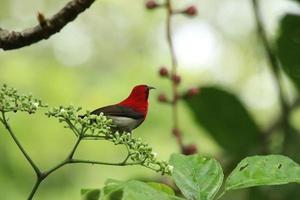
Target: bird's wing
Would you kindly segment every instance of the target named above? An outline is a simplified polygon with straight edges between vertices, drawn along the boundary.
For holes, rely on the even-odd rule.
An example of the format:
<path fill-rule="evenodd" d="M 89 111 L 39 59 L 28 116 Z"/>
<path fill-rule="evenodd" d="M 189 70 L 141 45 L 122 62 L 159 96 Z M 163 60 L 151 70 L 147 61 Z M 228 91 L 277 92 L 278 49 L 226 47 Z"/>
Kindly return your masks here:
<path fill-rule="evenodd" d="M 137 112 L 132 109 L 131 108 L 117 105 L 110 105 L 112 106 L 108 106 L 102 107 L 93 111 L 91 114 L 98 115 L 102 112 L 104 115 L 109 116 L 113 116 L 126 117 L 134 119 L 139 119 L 144 118 L 144 115 L 141 113 Z"/>

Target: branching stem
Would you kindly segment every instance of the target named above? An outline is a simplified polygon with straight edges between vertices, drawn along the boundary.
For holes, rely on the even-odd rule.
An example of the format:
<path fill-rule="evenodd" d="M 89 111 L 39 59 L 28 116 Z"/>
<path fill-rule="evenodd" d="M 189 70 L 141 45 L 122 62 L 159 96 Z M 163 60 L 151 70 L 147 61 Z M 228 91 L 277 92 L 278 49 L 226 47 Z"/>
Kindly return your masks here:
<path fill-rule="evenodd" d="M 41 172 L 37 165 L 34 162 L 25 150 L 15 135 L 12 129 L 9 124 L 5 114 L 6 113 L 2 112 L 1 111 L 2 117 L 1 121 L 9 133 L 13 140 L 20 150 L 26 159 L 30 164 L 38 176 L 42 173 Z"/>
<path fill-rule="evenodd" d="M 175 14 L 172 7 L 172 2 L 171 0 L 167 0 L 166 3 L 167 12 L 166 23 L 166 35 L 171 57 L 171 73 L 172 93 L 172 112 L 173 128 L 173 132 L 175 129 L 177 133 L 176 138 L 179 145 L 181 149 L 183 145 L 182 142 L 182 138 L 181 134 L 179 130 L 178 105 L 177 107 L 178 97 L 178 84 L 172 78 L 176 76 L 177 76 L 177 69 L 178 65 L 173 42 L 172 35 L 172 18 L 173 14 Z"/>
<path fill-rule="evenodd" d="M 3 123 L 3 124 L 10 134 L 14 141 L 21 151 L 36 173 L 37 177 L 36 181 L 28 197 L 28 200 L 32 200 L 42 182 L 51 174 L 64 166 L 68 164 L 87 164 L 100 165 L 119 166 L 140 165 L 144 166 L 153 170 L 155 170 L 155 169 L 148 166 L 144 165 L 144 161 L 132 162 L 127 162 L 132 154 L 130 152 L 127 146 L 125 145 L 128 152 L 127 156 L 125 158 L 122 162 L 115 163 L 90 160 L 76 159 L 73 158 L 76 151 L 77 150 L 80 143 L 84 138 L 83 135 L 85 131 L 83 128 L 80 133 L 73 125 L 73 123 L 70 127 L 73 132 L 77 132 L 79 135 L 73 147 L 67 157 L 62 161 L 58 163 L 58 164 L 46 171 L 41 171 L 28 154 L 22 146 L 15 135 L 10 126 L 4 112 L 1 112 L 0 122 Z"/>

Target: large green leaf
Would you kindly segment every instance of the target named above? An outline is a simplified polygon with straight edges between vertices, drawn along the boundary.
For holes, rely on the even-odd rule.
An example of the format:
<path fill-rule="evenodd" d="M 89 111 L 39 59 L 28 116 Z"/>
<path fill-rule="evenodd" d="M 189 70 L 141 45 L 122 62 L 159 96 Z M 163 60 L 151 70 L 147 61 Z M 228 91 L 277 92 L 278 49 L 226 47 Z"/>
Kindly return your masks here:
<path fill-rule="evenodd" d="M 295 84 L 299 91 L 300 89 L 300 34 L 300 16 L 298 15 L 288 14 L 281 20 L 280 31 L 279 38 L 278 36 L 277 42 L 277 46 L 278 56 L 282 64 L 282 66 L 287 75 L 288 75 Z"/>
<path fill-rule="evenodd" d="M 223 174 L 222 169 L 220 165 L 216 160 L 198 155 L 187 156 L 179 154 L 172 154 L 170 160 L 170 164 L 174 167 L 173 171 L 172 176 L 176 184 L 179 188 L 186 198 L 196 200 L 209 200 L 213 198 L 219 189 L 222 184 L 223 178 Z"/>
<path fill-rule="evenodd" d="M 284 156 L 278 155 L 269 155 L 267 156 L 258 156 L 248 157 L 242 160 L 229 176 L 225 183 L 225 190 L 232 190 L 256 186 L 267 185 L 277 185 L 291 183 L 293 182 L 300 183 L 300 166 L 295 162 L 289 158 Z"/>
<path fill-rule="evenodd" d="M 103 199 L 106 200 L 150 200 L 154 199 L 165 200 L 180 200 L 180 198 L 175 196 L 174 192 L 171 188 L 166 185 L 158 183 L 152 183 L 154 182 L 146 183 L 142 182 L 133 180 L 125 182 L 113 180 L 106 181 L 106 185 L 103 189 L 104 193 Z"/>
<path fill-rule="evenodd" d="M 260 132 L 256 124 L 243 105 L 235 95 L 215 87 L 203 87 L 198 94 L 192 97 L 186 98 L 186 102 L 193 114 L 197 122 L 210 133 L 213 137 L 225 150 L 229 151 L 233 154 L 245 155 L 248 151 L 259 143 Z"/>
<path fill-rule="evenodd" d="M 81 192 L 81 199 L 84 200 L 99 200 L 100 196 L 100 189 L 82 189 Z"/>

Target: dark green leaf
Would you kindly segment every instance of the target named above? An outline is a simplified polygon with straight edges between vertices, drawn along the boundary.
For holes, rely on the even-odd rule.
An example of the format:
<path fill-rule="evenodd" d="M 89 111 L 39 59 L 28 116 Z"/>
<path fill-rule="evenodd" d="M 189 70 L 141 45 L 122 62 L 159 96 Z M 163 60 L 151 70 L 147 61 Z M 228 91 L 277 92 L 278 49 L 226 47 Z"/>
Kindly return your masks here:
<path fill-rule="evenodd" d="M 126 183 L 126 182 L 116 180 L 112 179 L 108 179 L 105 183 L 105 187 L 103 188 L 104 198 L 102 199 L 109 200 L 121 200 L 123 196 L 123 189 Z"/>
<path fill-rule="evenodd" d="M 124 187 L 125 182 L 113 179 L 108 179 L 105 183 L 105 187 L 103 188 L 103 192 L 104 194 L 108 194 L 114 191 L 119 190 L 119 189 Z"/>
<path fill-rule="evenodd" d="M 81 192 L 81 199 L 84 200 L 99 200 L 100 196 L 100 189 L 82 189 Z"/>
<path fill-rule="evenodd" d="M 291 183 L 293 182 L 300 183 L 300 166 L 295 162 L 289 158 L 284 156 L 278 155 L 269 155 L 267 156 L 258 156 L 248 157 L 242 160 L 229 176 L 226 181 L 225 186 L 225 190 L 231 190 L 250 187 L 256 186 L 267 185 L 277 185 Z"/>
<path fill-rule="evenodd" d="M 236 96 L 218 88 L 212 87 L 205 87 L 200 89 L 200 93 L 192 97 L 186 98 L 187 105 L 189 106 L 197 122 L 210 133 L 217 142 L 226 150 L 234 154 L 244 155 L 252 148 L 258 144 L 260 135 L 259 129 L 243 105 Z"/>
<path fill-rule="evenodd" d="M 279 38 L 278 36 L 277 42 L 277 46 L 278 56 L 282 64 L 282 66 L 287 75 L 288 75 L 295 84 L 299 91 L 300 89 L 300 34 L 300 16 L 298 15 L 288 14 L 281 20 L 280 31 Z"/>
<path fill-rule="evenodd" d="M 223 178 L 223 174 L 222 169 L 220 165 L 216 160 L 198 155 L 185 156 L 178 154 L 173 154 L 170 159 L 170 164 L 174 167 L 173 171 L 172 176 L 176 184 L 179 188 L 186 198 L 196 200 L 209 200 L 213 198 L 219 189 L 222 184 Z"/>

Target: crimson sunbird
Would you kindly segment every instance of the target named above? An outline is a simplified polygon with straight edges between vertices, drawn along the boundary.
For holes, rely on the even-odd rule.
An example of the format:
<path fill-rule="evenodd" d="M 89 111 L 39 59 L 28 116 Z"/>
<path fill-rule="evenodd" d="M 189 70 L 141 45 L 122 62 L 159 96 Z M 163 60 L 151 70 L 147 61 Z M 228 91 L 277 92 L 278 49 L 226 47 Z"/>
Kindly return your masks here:
<path fill-rule="evenodd" d="M 132 90 L 129 96 L 124 100 L 119 103 L 99 108 L 93 111 L 91 114 L 98 115 L 102 112 L 107 118 L 111 119 L 116 126 L 116 130 L 120 132 L 130 132 L 137 127 L 142 124 L 145 119 L 147 115 L 148 109 L 148 98 L 150 89 L 156 89 L 150 86 L 144 85 L 136 85 Z"/>

